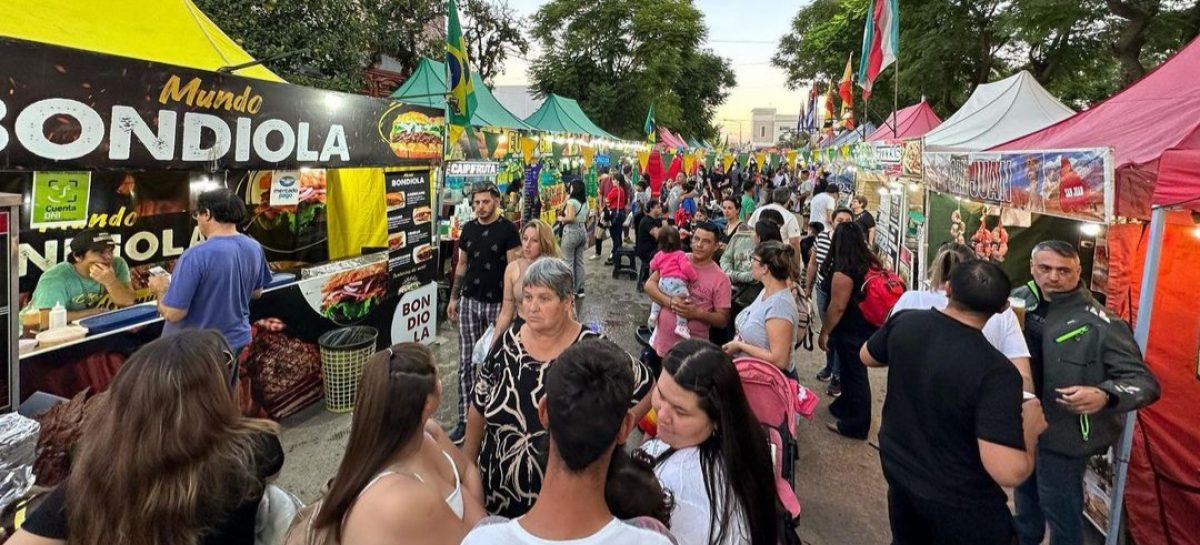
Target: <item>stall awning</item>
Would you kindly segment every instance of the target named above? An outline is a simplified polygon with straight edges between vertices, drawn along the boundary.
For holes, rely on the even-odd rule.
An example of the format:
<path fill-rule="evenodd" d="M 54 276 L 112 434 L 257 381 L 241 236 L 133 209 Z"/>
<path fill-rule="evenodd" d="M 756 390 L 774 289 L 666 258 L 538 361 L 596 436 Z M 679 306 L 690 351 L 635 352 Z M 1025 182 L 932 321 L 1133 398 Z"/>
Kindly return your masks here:
<path fill-rule="evenodd" d="M 7 0 L 0 3 L 0 36 L 62 46 L 72 48 L 211 71 L 224 67 L 250 62 L 256 60 L 231 39 L 189 0 Z M 235 72 L 241 76 L 273 81 L 284 81 L 261 64 Z"/>
<path fill-rule="evenodd" d="M 893 112 L 884 123 L 874 131 L 869 133 L 866 141 L 870 142 L 879 141 L 894 141 L 921 137 L 932 130 L 939 126 L 942 122 L 926 101 L 923 100 L 917 104 Z"/>
<path fill-rule="evenodd" d="M 610 134 L 597 126 L 584 114 L 575 100 L 551 94 L 545 100 L 539 109 L 524 120 L 528 124 L 538 129 L 549 132 L 560 132 L 589 135 L 594 137 L 618 140 L 618 138 Z"/>
<path fill-rule="evenodd" d="M 427 58 L 422 58 L 414 71 L 398 89 L 391 94 L 390 98 L 408 103 L 426 106 L 444 110 L 446 106 L 445 95 L 447 91 L 445 63 Z M 507 110 L 494 96 L 481 77 L 476 73 L 472 73 L 477 105 L 472 117 L 472 125 L 478 127 L 493 127 L 531 131 L 535 129 Z"/>
<path fill-rule="evenodd" d="M 1159 162 L 1158 175 L 1154 191 L 1153 203 L 1157 206 L 1179 206 L 1200 212 L 1200 149 L 1172 149 L 1163 153 Z"/>
<path fill-rule="evenodd" d="M 979 85 L 966 102 L 959 110 L 939 126 L 925 135 L 925 144 L 927 151 L 940 149 L 974 151 L 987 149 L 1002 143 L 1034 132 L 1073 116 L 1074 112 L 1049 93 L 1025 70 L 1017 74 L 999 81 Z"/>

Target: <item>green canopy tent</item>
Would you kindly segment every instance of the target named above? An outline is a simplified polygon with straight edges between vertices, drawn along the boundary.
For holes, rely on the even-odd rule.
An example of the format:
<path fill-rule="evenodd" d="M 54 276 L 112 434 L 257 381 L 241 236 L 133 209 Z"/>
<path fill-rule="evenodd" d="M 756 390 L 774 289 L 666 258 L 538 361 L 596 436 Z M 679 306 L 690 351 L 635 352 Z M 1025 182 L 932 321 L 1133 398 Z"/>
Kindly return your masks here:
<path fill-rule="evenodd" d="M 546 99 L 538 110 L 524 120 L 529 125 L 537 129 L 549 132 L 559 132 L 586 135 L 613 140 L 620 140 L 595 125 L 583 112 L 575 100 L 551 94 Z"/>
<path fill-rule="evenodd" d="M 403 84 L 389 97 L 408 103 L 437 108 L 445 109 L 448 90 L 446 79 L 446 69 L 444 63 L 427 58 L 422 58 L 416 69 Z M 470 123 L 477 127 L 492 127 L 528 131 L 536 130 L 506 109 L 494 96 L 478 74 L 471 73 L 477 104 Z"/>

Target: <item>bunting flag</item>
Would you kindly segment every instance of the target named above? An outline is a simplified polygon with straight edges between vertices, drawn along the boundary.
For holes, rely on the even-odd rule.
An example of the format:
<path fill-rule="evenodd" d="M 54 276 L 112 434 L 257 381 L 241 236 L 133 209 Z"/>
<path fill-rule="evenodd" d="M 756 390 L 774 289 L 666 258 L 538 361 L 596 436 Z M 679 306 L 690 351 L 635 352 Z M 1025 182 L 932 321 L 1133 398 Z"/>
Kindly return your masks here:
<path fill-rule="evenodd" d="M 637 152 L 638 162 L 640 167 L 643 172 L 647 170 L 648 162 L 649 162 L 650 152 L 646 150 L 640 150 Z"/>
<path fill-rule="evenodd" d="M 695 156 L 691 155 L 683 155 L 683 169 L 686 174 L 691 175 L 695 172 L 694 168 L 695 164 Z"/>
<path fill-rule="evenodd" d="M 822 126 L 828 128 L 832 127 L 835 117 L 834 100 L 835 100 L 833 91 L 834 87 L 833 83 L 831 80 L 828 90 L 824 107 L 824 117 L 822 121 Z"/>
<path fill-rule="evenodd" d="M 580 155 L 581 153 L 584 168 L 590 169 L 594 161 L 596 150 L 594 147 L 585 145 L 580 147 Z"/>
<path fill-rule="evenodd" d="M 653 104 L 650 105 L 644 127 L 644 131 L 646 135 L 646 142 L 653 146 L 657 141 L 657 128 Z"/>
<path fill-rule="evenodd" d="M 448 0 L 448 24 L 446 57 L 447 79 L 450 91 L 450 98 L 448 102 L 449 124 L 469 127 L 477 102 L 471 76 L 466 44 L 460 26 L 455 0 Z"/>
<path fill-rule="evenodd" d="M 723 170 L 728 172 L 731 167 L 733 163 L 735 158 L 732 153 L 726 152 L 722 159 Z"/>
<path fill-rule="evenodd" d="M 873 84 L 880 73 L 895 61 L 898 55 L 899 27 L 898 0 L 873 0 L 866 18 L 860 62 L 857 78 L 859 86 L 863 88 L 863 99 L 869 99 Z"/>
<path fill-rule="evenodd" d="M 796 167 L 797 152 L 796 150 L 788 150 L 786 157 L 788 167 Z"/>
<path fill-rule="evenodd" d="M 761 172 L 766 166 L 765 159 L 766 161 L 766 156 L 763 152 L 759 152 L 754 155 L 755 161 L 758 167 Z"/>
<path fill-rule="evenodd" d="M 534 154 L 537 143 L 533 137 L 527 137 L 522 137 L 520 141 L 520 146 L 522 157 L 526 165 L 533 164 L 535 156 Z"/>

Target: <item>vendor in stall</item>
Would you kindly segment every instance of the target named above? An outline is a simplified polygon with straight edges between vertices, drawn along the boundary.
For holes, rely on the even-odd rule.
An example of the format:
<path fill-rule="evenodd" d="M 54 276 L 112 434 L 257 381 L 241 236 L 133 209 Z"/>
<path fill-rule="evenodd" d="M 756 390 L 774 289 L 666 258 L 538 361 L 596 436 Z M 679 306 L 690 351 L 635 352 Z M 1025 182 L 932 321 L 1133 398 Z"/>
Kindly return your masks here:
<path fill-rule="evenodd" d="M 51 308 L 60 303 L 67 309 L 67 321 L 72 321 L 119 307 L 132 305 L 135 301 L 135 293 L 131 286 L 129 266 L 122 257 L 114 255 L 115 241 L 109 233 L 94 229 L 86 229 L 72 239 L 67 261 L 58 263 L 47 270 L 41 275 L 25 311 Z"/>

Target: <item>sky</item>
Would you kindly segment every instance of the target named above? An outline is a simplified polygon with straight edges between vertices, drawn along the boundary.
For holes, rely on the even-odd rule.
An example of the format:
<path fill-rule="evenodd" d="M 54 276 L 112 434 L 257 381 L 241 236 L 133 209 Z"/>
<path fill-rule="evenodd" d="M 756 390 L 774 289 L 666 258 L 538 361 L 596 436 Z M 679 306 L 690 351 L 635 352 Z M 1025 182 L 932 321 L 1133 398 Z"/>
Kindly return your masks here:
<path fill-rule="evenodd" d="M 721 129 L 727 132 L 731 143 L 740 141 L 739 134 L 748 141 L 751 131 L 751 110 L 760 107 L 776 107 L 779 114 L 798 115 L 803 106 L 804 92 L 787 90 L 785 72 L 770 65 L 770 59 L 776 50 L 778 41 L 789 29 L 792 18 L 805 0 L 695 0 L 695 4 L 704 14 L 709 30 L 707 46 L 720 55 L 729 59 L 737 80 L 737 86 L 731 90 L 726 101 L 717 111 L 716 120 Z M 510 56 L 505 65 L 505 71 L 494 79 L 496 85 L 525 85 L 529 83 L 528 62 Z M 508 4 L 522 16 L 531 16 L 545 0 L 508 0 Z M 527 58 L 536 59 L 539 53 L 535 43 Z"/>

